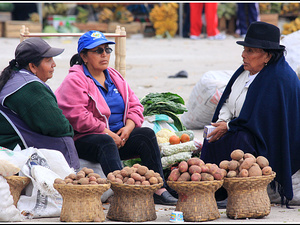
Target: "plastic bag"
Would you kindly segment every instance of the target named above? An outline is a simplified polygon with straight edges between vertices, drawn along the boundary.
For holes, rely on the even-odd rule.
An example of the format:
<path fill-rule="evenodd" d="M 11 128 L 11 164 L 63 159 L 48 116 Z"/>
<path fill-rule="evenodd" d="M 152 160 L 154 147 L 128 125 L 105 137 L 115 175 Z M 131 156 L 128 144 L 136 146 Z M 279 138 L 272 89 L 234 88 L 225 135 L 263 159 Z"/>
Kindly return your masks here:
<path fill-rule="evenodd" d="M 169 116 L 162 114 L 157 114 L 159 115 L 146 116 L 144 117 L 144 121 L 142 125 L 142 127 L 148 127 L 153 129 L 155 133 L 156 133 L 162 129 L 165 128 L 170 130 L 174 132 L 179 130 L 174 126 L 174 122 Z"/>
<path fill-rule="evenodd" d="M 200 80 L 193 89 L 190 96 L 188 101 L 187 106 L 188 111 L 183 113 L 180 118 L 184 126 L 188 129 L 202 129 L 205 125 L 210 124 L 215 110 L 222 94 L 226 86 L 234 71 L 228 70 L 223 71 L 209 71 L 203 74 L 202 78 Z"/>

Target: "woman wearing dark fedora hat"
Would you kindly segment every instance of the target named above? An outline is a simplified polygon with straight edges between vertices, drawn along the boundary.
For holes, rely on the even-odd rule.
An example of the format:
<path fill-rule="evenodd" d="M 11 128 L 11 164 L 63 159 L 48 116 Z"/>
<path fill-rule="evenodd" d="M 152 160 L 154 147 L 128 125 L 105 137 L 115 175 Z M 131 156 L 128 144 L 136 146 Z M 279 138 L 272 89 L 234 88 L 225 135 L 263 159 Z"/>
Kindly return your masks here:
<path fill-rule="evenodd" d="M 30 147 L 51 149 L 60 151 L 64 156 L 70 167 L 76 169 L 80 168 L 78 155 L 72 138 L 74 134 L 72 127 L 57 105 L 56 98 L 50 88 L 45 82 L 53 76 L 55 64 L 53 57 L 61 54 L 65 49 L 54 48 L 42 39 L 37 37 L 33 37 L 22 41 L 17 47 L 15 51 L 15 59 L 11 60 L 8 65 L 2 72 L 0 76 L 0 138 L 0 146 L 13 150 L 18 144 L 22 150 Z"/>
<path fill-rule="evenodd" d="M 268 23 L 257 21 L 250 25 L 243 41 L 238 41 L 236 43 L 245 47 L 242 53 L 243 63 L 235 72 L 229 81 L 220 99 L 212 119 L 212 125 L 216 127 L 215 130 L 208 135 L 209 140 L 204 138 L 201 157 L 204 161 L 218 164 L 223 160 L 231 160 L 230 154 L 233 150 L 238 149 L 251 153 L 256 157 L 261 155 L 266 157 L 269 161 L 271 167 L 276 173 L 275 182 L 271 184 L 278 184 L 278 191 L 282 197 L 286 199 L 286 203 L 293 198 L 292 175 L 300 169 L 300 156 L 299 152 L 300 146 L 300 82 L 295 72 L 289 65 L 285 59 L 285 46 L 280 45 L 280 31 L 278 27 Z M 216 193 L 217 200 L 224 200 L 227 194 L 224 189 L 220 189 Z"/>

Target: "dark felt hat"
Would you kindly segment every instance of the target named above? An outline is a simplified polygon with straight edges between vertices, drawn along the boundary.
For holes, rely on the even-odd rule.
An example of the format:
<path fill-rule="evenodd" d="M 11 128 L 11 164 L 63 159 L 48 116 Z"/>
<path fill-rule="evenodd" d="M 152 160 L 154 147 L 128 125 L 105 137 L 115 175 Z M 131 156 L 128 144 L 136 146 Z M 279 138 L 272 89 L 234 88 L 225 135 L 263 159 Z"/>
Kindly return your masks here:
<path fill-rule="evenodd" d="M 48 43 L 41 38 L 37 37 L 33 37 L 24 40 L 18 45 L 15 51 L 15 58 L 18 63 L 23 65 L 32 62 L 34 59 L 39 58 L 53 57 L 58 55 L 62 53 L 65 49 L 51 47 Z"/>
<path fill-rule="evenodd" d="M 267 49 L 283 49 L 286 47 L 282 45 L 280 45 L 280 29 L 276 26 L 265 22 L 257 21 L 252 23 L 251 23 L 247 31 L 244 41 L 237 41 L 236 43 L 243 46 L 256 48 Z"/>

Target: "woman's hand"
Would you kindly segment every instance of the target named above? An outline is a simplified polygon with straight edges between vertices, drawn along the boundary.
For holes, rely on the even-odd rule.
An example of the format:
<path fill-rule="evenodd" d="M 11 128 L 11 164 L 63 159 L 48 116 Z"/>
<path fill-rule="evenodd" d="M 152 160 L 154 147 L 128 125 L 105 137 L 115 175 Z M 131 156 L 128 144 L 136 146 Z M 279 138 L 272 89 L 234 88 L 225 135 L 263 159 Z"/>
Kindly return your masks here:
<path fill-rule="evenodd" d="M 207 135 L 207 138 L 212 137 L 207 141 L 209 142 L 213 142 L 218 140 L 228 131 L 227 128 L 227 123 L 224 121 L 220 121 L 222 122 L 215 123 L 211 123 L 212 126 L 216 127 L 211 133 Z"/>
<path fill-rule="evenodd" d="M 124 145 L 128 139 L 132 131 L 135 127 L 135 123 L 132 120 L 128 119 L 127 118 L 126 124 L 125 126 L 118 130 L 118 132 L 116 133 L 120 138 L 122 141 L 122 146 L 124 146 Z"/>

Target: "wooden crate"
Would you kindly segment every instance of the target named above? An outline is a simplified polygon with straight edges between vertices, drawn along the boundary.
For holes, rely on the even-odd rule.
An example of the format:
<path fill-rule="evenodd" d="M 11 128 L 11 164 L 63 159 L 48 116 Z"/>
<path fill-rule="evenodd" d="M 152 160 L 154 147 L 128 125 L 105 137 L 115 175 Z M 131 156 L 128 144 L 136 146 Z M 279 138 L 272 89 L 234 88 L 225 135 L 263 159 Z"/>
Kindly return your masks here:
<path fill-rule="evenodd" d="M 91 21 L 92 22 L 82 23 L 73 23 L 72 25 L 76 26 L 79 29 L 83 32 L 86 32 L 90 30 L 95 30 L 100 31 L 104 33 L 106 33 L 108 29 L 108 24 L 106 23 L 93 22 Z"/>
<path fill-rule="evenodd" d="M 262 22 L 266 22 L 272 24 L 276 26 L 278 26 L 278 21 L 279 15 L 277 14 L 260 14 L 260 19 Z"/>
<path fill-rule="evenodd" d="M 24 25 L 29 28 L 29 32 L 32 33 L 41 33 L 42 31 L 42 24 L 38 22 L 26 21 L 5 21 L 4 26 L 5 24 L 4 31 L 4 37 L 13 38 L 19 38 L 20 36 L 20 30 L 22 26 L 23 25 Z"/>
<path fill-rule="evenodd" d="M 108 33 L 114 32 L 116 28 L 117 24 L 118 25 L 121 27 L 125 27 L 126 34 L 128 34 L 127 36 L 131 34 L 143 33 L 143 27 L 141 22 L 136 22 L 135 20 L 134 22 L 123 24 L 125 23 L 114 22 L 110 22 L 108 25 Z"/>

